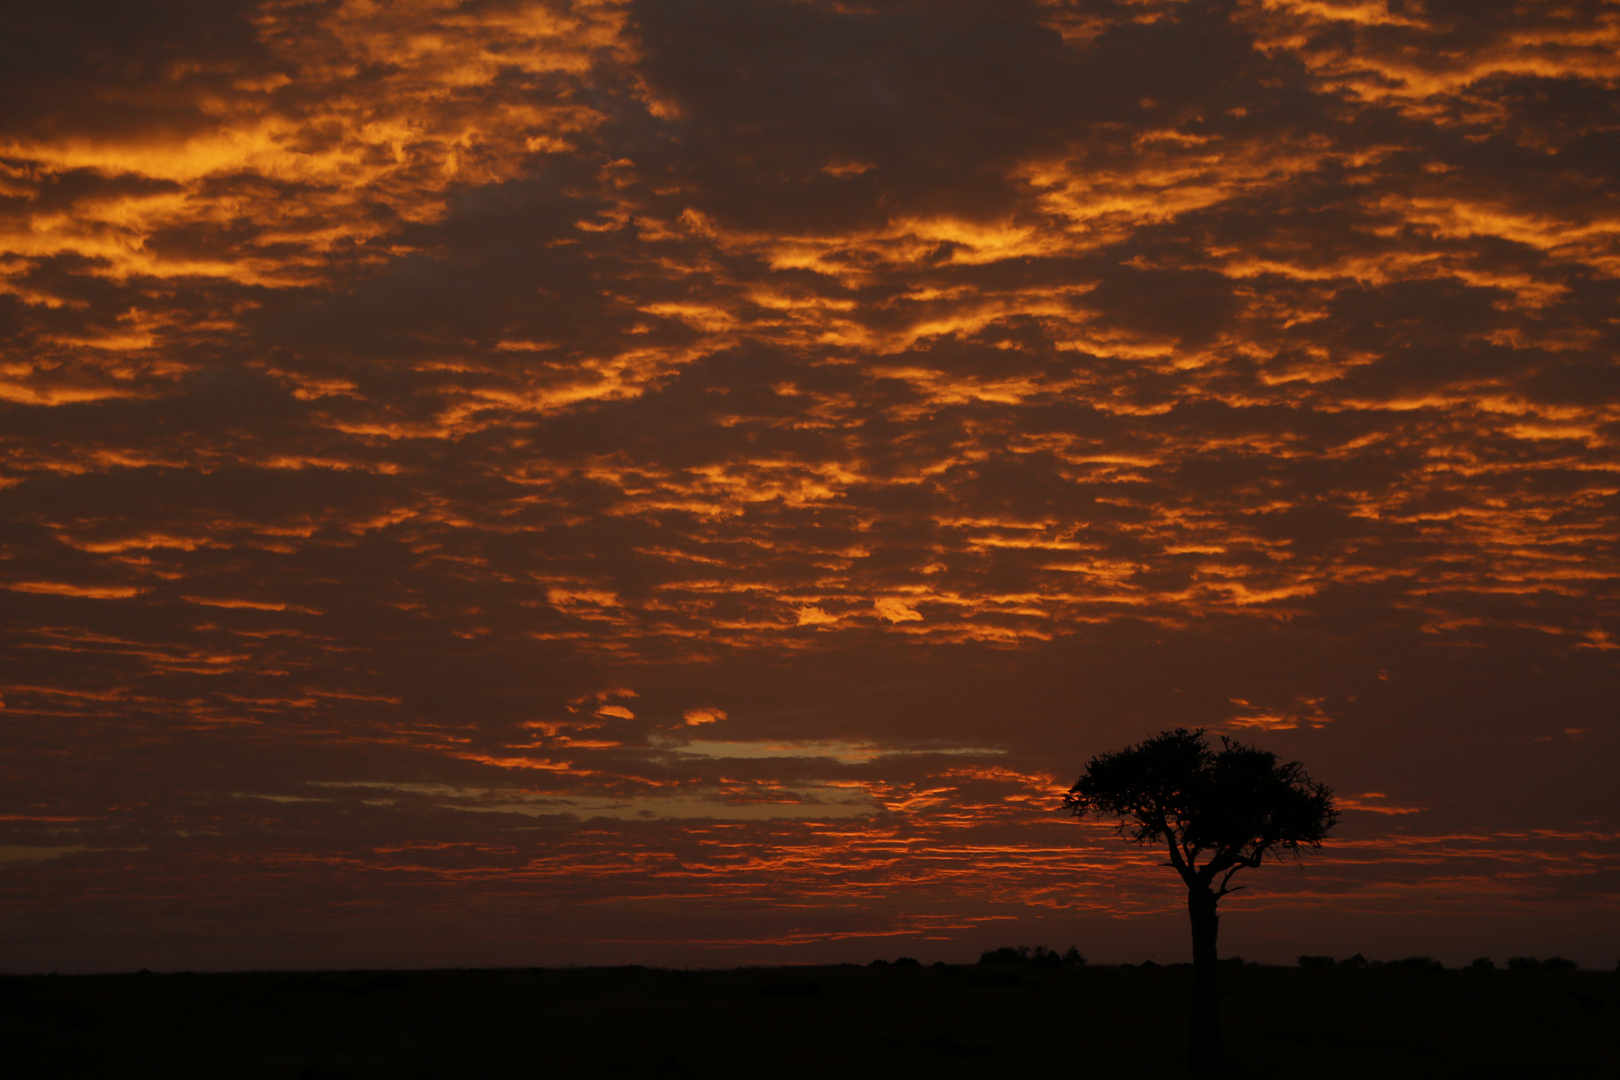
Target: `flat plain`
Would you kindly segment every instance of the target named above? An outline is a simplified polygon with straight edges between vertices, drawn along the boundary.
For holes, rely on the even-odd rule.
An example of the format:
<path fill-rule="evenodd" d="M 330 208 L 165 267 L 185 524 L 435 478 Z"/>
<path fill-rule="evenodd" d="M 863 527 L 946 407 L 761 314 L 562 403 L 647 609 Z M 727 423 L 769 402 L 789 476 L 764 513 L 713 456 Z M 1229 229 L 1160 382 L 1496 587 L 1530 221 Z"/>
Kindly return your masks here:
<path fill-rule="evenodd" d="M 454 1077 L 935 1078 L 1050 1075 L 1120 1078 L 1183 1077 L 1189 967 L 845 966 L 713 970 L 614 968 L 6 976 L 0 979 L 0 1034 L 8 1073 L 20 1077 L 230 1077 L 234 1080 L 357 1080 Z M 1296 968 L 1226 965 L 1222 977 L 1230 1075 L 1254 1077 L 1590 1077 L 1614 1075 L 1613 1037 L 1620 1024 L 1620 976 L 1612 972 Z"/>

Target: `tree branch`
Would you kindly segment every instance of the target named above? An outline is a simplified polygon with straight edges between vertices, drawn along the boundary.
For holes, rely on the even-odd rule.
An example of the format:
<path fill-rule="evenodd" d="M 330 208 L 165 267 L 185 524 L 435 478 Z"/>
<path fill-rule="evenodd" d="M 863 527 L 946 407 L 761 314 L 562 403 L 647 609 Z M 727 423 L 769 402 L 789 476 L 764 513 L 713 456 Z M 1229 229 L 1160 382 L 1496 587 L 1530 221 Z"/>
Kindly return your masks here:
<path fill-rule="evenodd" d="M 1181 848 L 1181 841 L 1169 826 L 1162 811 L 1159 811 L 1155 825 L 1165 835 L 1172 865 L 1190 886 L 1194 881 L 1195 876 L 1189 862 Z"/>
<path fill-rule="evenodd" d="M 1221 880 L 1219 891 L 1217 893 L 1217 899 L 1231 892 L 1239 891 L 1244 886 L 1239 886 L 1231 889 L 1228 884 L 1234 874 L 1246 864 L 1240 862 L 1226 871 Z"/>

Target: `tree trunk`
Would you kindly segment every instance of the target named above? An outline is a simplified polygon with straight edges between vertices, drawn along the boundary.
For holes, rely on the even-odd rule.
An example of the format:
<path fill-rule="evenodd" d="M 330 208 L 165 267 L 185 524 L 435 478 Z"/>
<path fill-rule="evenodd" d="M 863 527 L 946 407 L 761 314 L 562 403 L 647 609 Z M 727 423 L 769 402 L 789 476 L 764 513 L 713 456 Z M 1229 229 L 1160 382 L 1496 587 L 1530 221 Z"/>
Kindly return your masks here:
<path fill-rule="evenodd" d="M 1218 1072 L 1224 1064 L 1219 1008 L 1218 987 L 1219 964 L 1217 950 L 1218 922 L 1217 895 L 1206 885 L 1194 885 L 1189 888 L 1188 905 L 1192 928 L 1194 965 L 1189 1037 L 1189 1069 L 1194 1072 Z"/>

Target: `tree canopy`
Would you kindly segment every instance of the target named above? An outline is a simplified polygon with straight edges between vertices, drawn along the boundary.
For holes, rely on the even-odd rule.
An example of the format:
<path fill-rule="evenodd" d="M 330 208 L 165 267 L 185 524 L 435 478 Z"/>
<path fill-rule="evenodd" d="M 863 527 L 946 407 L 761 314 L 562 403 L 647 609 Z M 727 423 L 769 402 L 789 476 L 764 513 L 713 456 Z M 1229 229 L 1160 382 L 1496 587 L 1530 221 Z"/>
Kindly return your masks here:
<path fill-rule="evenodd" d="M 1123 750 L 1093 757 L 1081 777 L 1064 798 L 1064 805 L 1077 817 L 1117 818 L 1119 834 L 1138 844 L 1165 842 L 1173 865 L 1189 885 L 1216 889 L 1216 896 L 1226 895 L 1231 876 L 1244 867 L 1257 867 L 1268 855 L 1279 859 L 1304 847 L 1318 848 L 1339 817 L 1328 787 L 1312 780 L 1299 762 L 1279 763 L 1277 755 L 1221 737 L 1221 749 L 1211 748 L 1202 729 L 1176 728 Z"/>

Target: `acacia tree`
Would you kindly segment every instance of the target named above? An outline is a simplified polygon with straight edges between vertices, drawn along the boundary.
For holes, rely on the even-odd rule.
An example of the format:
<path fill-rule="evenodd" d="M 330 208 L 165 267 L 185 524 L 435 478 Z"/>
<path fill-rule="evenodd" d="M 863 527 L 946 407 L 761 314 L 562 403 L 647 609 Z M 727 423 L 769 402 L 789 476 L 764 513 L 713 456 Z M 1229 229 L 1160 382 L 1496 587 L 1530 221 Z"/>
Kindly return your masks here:
<path fill-rule="evenodd" d="M 1221 898 L 1240 887 L 1229 883 L 1243 867 L 1258 867 L 1268 855 L 1277 859 L 1319 846 L 1338 818 L 1329 788 L 1310 779 L 1299 762 L 1280 764 L 1274 754 L 1234 742 L 1222 735 L 1218 752 L 1207 743 L 1203 729 L 1176 728 L 1120 751 L 1093 757 L 1063 803 L 1077 817 L 1116 818 L 1120 835 L 1137 844 L 1166 844 L 1171 865 L 1186 883 L 1193 941 L 1194 974 L 1188 1062 L 1196 1072 L 1220 1068 L 1223 1057 L 1218 1006 L 1217 904 Z"/>

